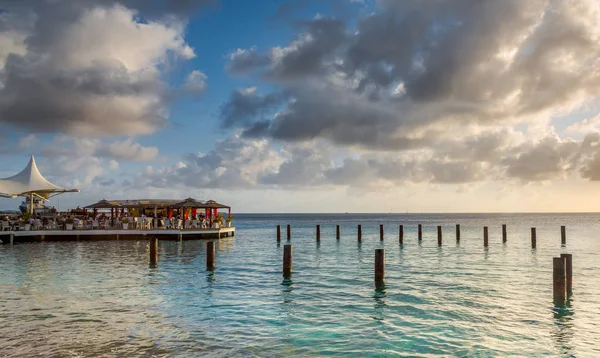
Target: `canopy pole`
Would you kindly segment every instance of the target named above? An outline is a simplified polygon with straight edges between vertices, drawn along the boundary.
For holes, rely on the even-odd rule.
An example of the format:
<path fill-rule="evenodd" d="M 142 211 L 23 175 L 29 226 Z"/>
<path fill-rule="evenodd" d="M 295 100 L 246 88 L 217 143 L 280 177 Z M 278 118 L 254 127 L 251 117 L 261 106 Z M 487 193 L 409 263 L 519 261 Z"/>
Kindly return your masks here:
<path fill-rule="evenodd" d="M 33 216 L 33 197 L 34 197 L 33 193 L 30 193 L 30 215 Z"/>

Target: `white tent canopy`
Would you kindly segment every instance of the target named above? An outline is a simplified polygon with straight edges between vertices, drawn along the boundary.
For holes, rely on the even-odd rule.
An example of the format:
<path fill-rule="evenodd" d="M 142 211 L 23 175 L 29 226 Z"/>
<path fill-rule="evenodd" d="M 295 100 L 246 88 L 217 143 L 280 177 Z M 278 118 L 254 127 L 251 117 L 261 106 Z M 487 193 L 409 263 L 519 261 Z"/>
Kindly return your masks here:
<path fill-rule="evenodd" d="M 70 192 L 79 192 L 79 189 L 68 189 L 62 188 L 51 183 L 42 176 L 38 169 L 33 156 L 32 155 L 26 168 L 19 173 L 11 177 L 3 179 L 0 179 L 0 197 L 9 198 L 14 198 L 20 196 L 36 196 L 46 200 L 53 196 L 63 193 Z"/>

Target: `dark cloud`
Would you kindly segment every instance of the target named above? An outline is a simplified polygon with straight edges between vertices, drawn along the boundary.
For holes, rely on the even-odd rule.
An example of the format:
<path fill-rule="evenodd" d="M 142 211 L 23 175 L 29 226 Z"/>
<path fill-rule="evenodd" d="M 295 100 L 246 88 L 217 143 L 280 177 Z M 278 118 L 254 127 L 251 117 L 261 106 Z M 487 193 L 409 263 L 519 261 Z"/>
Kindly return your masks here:
<path fill-rule="evenodd" d="M 575 159 L 581 148 L 581 143 L 569 140 L 561 140 L 555 136 L 549 136 L 537 142 L 528 143 L 513 149 L 502 159 L 501 164 L 506 166 L 506 176 L 510 178 L 516 178 L 526 182 L 548 180 L 563 177 L 573 170 L 576 164 Z"/>
<path fill-rule="evenodd" d="M 290 94 L 291 99 L 286 109 L 272 119 L 268 129 L 262 117 L 258 127 L 246 122 L 234 123 L 250 129 L 251 133 L 288 141 L 324 138 L 342 146 L 355 145 L 370 149 L 403 150 L 419 147 L 424 148 L 445 138 L 441 128 L 457 128 L 477 125 L 490 126 L 512 125 L 534 121 L 537 115 L 546 118 L 565 109 L 597 98 L 600 89 L 599 32 L 595 1 L 566 2 L 549 0 L 522 1 L 518 0 L 496 1 L 463 0 L 455 1 L 390 1 L 378 1 L 377 11 L 358 19 L 355 29 L 336 19 L 318 18 L 306 23 L 296 38 L 285 47 L 276 47 L 263 54 L 252 51 L 252 61 L 232 60 L 229 67 L 258 72 L 260 77 Z"/>
<path fill-rule="evenodd" d="M 220 115 L 223 121 L 222 125 L 227 128 L 240 125 L 245 126 L 249 125 L 261 120 L 274 109 L 283 103 L 287 96 L 282 93 L 275 93 L 264 95 L 256 93 L 256 88 L 250 88 L 233 92 L 229 100 L 221 106 Z"/>
<path fill-rule="evenodd" d="M 230 61 L 227 65 L 227 71 L 232 74 L 240 74 L 247 73 L 256 69 L 260 67 L 268 65 L 271 61 L 268 56 L 259 54 L 255 48 L 248 49 L 250 50 L 239 49 L 229 55 Z"/>

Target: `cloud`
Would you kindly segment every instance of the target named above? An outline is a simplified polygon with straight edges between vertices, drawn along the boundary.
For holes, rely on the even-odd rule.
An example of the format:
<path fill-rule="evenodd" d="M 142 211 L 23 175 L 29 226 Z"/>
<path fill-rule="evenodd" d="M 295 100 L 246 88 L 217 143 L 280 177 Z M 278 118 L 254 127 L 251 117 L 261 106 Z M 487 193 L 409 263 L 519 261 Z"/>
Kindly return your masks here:
<path fill-rule="evenodd" d="M 4 10 L 0 15 L 0 57 L 0 122 L 28 132 L 48 132 L 95 136 L 149 134 L 164 126 L 168 116 L 167 104 L 173 90 L 161 79 L 161 72 L 170 62 L 190 59 L 195 56 L 194 51 L 183 39 L 185 19 L 178 16 L 179 11 L 205 1 L 159 1 L 155 2 L 129 1 L 79 1 L 65 0 L 54 2 L 24 0 L 20 2 L 0 2 L 0 7 Z M 205 90 L 202 72 L 194 71 L 183 86 L 183 90 Z M 157 17 L 158 9 L 177 15 Z"/>
<path fill-rule="evenodd" d="M 92 157 L 108 159 L 115 161 L 147 162 L 157 159 L 159 152 L 157 147 L 145 147 L 129 138 L 122 140 L 109 141 L 97 139 L 85 138 L 80 138 L 64 136 L 58 136 L 51 145 L 46 145 L 42 150 L 42 154 L 49 157 L 56 156 L 64 156 L 69 158 L 84 157 Z M 110 165 L 113 167 L 118 167 L 118 162 Z"/>
<path fill-rule="evenodd" d="M 232 93 L 228 101 L 221 106 L 220 111 L 220 116 L 222 119 L 222 125 L 227 128 L 237 125 L 247 125 L 252 124 L 254 125 L 262 119 L 278 106 L 282 104 L 286 97 L 283 93 L 274 93 L 266 95 L 258 94 L 256 86 L 244 89 L 240 89 Z"/>
<path fill-rule="evenodd" d="M 584 0 L 574 3 L 546 0 L 518 1 L 479 1 L 475 0 L 426 2 L 381 0 L 375 12 L 358 18 L 355 28 L 338 20 L 319 17 L 304 23 L 296 38 L 285 46 L 274 47 L 264 53 L 252 49 L 236 51 L 228 66 L 237 73 L 246 72 L 276 87 L 276 93 L 286 93 L 289 98 L 278 113 L 250 120 L 248 114 L 272 110 L 271 103 L 259 104 L 246 111 L 230 100 L 224 106 L 236 108 L 221 118 L 226 126 L 245 129 L 248 135 L 271 138 L 285 142 L 324 139 L 343 147 L 359 147 L 367 150 L 402 151 L 431 147 L 435 143 L 446 140 L 454 133 L 479 127 L 494 129 L 547 122 L 552 116 L 565 115 L 582 104 L 598 98 L 600 87 L 600 11 L 595 0 Z"/>
<path fill-rule="evenodd" d="M 207 76 L 200 71 L 194 70 L 187 76 L 185 84 L 186 89 L 194 92 L 203 93 L 206 89 L 206 82 Z"/>
<path fill-rule="evenodd" d="M 246 73 L 260 67 L 268 65 L 271 61 L 269 57 L 260 55 L 257 52 L 256 47 L 253 47 L 249 49 L 243 49 L 239 48 L 234 51 L 228 55 L 230 61 L 226 68 L 229 73 L 234 74 L 239 74 Z"/>

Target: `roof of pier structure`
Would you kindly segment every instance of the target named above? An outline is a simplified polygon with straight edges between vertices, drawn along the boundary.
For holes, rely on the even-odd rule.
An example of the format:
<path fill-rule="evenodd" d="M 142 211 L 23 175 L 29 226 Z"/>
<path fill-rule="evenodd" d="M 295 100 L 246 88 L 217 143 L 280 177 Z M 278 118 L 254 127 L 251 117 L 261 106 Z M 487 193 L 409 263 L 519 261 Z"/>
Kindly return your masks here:
<path fill-rule="evenodd" d="M 142 208 L 140 207 L 149 208 L 188 208 L 209 209 L 230 208 L 229 206 L 215 202 L 214 200 L 202 201 L 191 198 L 183 199 L 185 200 L 177 199 L 140 199 L 118 200 L 108 200 L 104 199 L 96 203 L 87 206 L 84 208 Z"/>
<path fill-rule="evenodd" d="M 58 186 L 50 182 L 42 175 L 37 167 L 34 157 L 31 156 L 29 163 L 21 172 L 11 177 L 0 179 L 0 197 L 9 198 L 13 198 L 21 196 L 34 195 L 46 200 L 53 196 L 69 192 L 79 192 L 79 189 L 66 189 Z"/>

